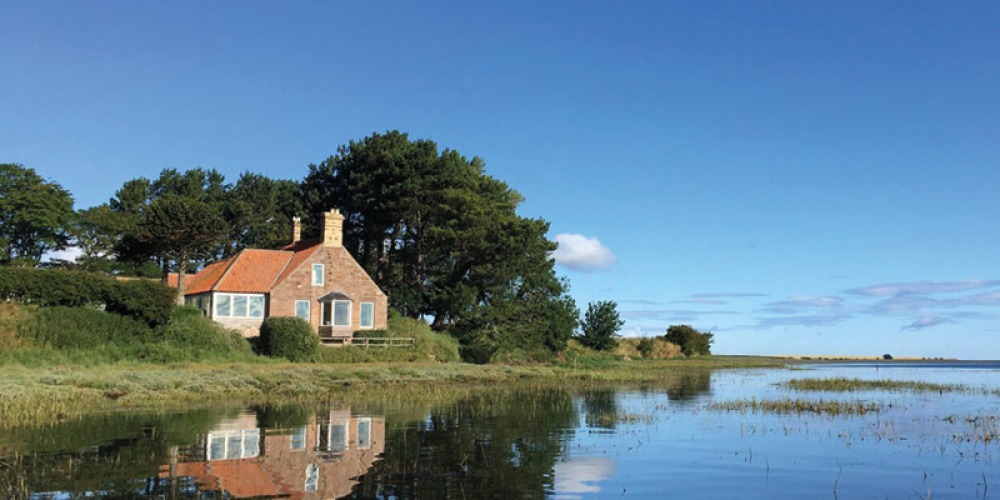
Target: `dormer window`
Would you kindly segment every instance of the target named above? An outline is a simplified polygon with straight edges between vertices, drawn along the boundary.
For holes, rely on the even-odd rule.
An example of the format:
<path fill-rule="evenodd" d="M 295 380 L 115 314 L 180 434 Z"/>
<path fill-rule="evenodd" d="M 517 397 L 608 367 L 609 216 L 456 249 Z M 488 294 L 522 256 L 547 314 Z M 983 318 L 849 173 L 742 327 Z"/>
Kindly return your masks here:
<path fill-rule="evenodd" d="M 325 266 L 322 264 L 312 264 L 312 286 L 323 286 L 325 281 Z"/>

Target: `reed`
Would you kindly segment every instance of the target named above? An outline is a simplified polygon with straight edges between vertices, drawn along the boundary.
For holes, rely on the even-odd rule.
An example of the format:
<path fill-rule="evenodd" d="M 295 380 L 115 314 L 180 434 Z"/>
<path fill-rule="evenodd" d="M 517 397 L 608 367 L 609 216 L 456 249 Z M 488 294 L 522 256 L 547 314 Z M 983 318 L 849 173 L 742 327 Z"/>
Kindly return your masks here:
<path fill-rule="evenodd" d="M 836 378 L 815 378 L 793 379 L 781 384 L 785 388 L 798 391 L 819 391 L 842 392 L 875 391 L 896 391 L 935 392 L 941 393 L 950 392 L 971 392 L 975 390 L 971 387 L 961 384 L 942 384 L 916 381 L 880 380 L 868 380 L 838 377 Z"/>
<path fill-rule="evenodd" d="M 810 413 L 833 416 L 848 415 L 862 415 L 881 412 L 883 405 L 876 403 L 859 401 L 819 400 L 815 401 L 809 400 L 788 398 L 779 400 L 762 400 L 750 399 L 716 402 L 708 405 L 709 410 L 746 413 L 768 413 L 781 415 Z"/>
<path fill-rule="evenodd" d="M 498 384 L 550 384 L 561 387 L 613 383 L 630 383 L 654 386 L 672 387 L 690 379 L 709 377 L 709 369 L 760 366 L 766 363 L 744 359 L 713 358 L 700 360 L 636 362 L 625 367 L 599 370 L 574 369 L 566 366 L 533 365 L 529 366 L 475 365 L 460 363 L 382 363 L 329 365 L 301 363 L 177 363 L 163 365 L 124 363 L 92 367 L 73 365 L 34 367 L 12 365 L 0 370 L 0 428 L 50 424 L 88 414 L 146 408 L 180 408 L 203 404 L 324 400 L 361 397 L 368 393 L 387 395 L 398 390 L 397 397 L 411 397 L 415 394 L 439 390 L 447 392 L 466 386 L 486 386 Z"/>

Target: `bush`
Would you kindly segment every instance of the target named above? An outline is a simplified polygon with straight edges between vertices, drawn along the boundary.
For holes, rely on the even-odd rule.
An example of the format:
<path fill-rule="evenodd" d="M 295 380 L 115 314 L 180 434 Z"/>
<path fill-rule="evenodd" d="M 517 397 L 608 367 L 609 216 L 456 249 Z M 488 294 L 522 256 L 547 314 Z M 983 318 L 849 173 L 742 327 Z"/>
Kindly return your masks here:
<path fill-rule="evenodd" d="M 94 309 L 57 306 L 39 309 L 28 318 L 19 322 L 19 335 L 21 339 L 26 340 L 38 346 L 48 346 L 61 349 L 79 349 L 96 348 L 107 344 L 128 345 L 151 341 L 153 332 L 144 322 Z"/>
<path fill-rule="evenodd" d="M 177 291 L 153 280 L 139 279 L 123 281 L 101 274 L 59 269 L 45 270 L 9 267 L 0 267 L 0 300 L 15 300 L 19 302 L 41 306 L 88 307 L 103 307 L 110 312 L 142 321 L 151 327 L 165 325 L 169 320 Z"/>
<path fill-rule="evenodd" d="M 642 338 L 627 338 L 619 340 L 615 353 L 622 356 L 627 356 L 631 358 L 641 357 L 645 359 L 667 359 L 679 356 L 682 354 L 679 347 L 660 338 L 652 338 L 644 337 Z"/>
<path fill-rule="evenodd" d="M 253 358 L 254 354 L 250 343 L 237 332 L 225 328 L 210 319 L 203 316 L 200 310 L 192 306 L 179 306 L 173 310 L 170 322 L 156 331 L 160 339 L 170 345 L 188 353 L 182 358 L 185 360 L 197 360 L 218 359 L 231 360 Z M 172 359 L 169 361 L 178 361 L 182 359 Z"/>
<path fill-rule="evenodd" d="M 260 330 L 259 346 L 264 354 L 273 357 L 282 357 L 292 361 L 310 361 L 316 358 L 320 342 L 318 337 L 308 322 L 297 317 L 269 317 L 263 321 Z"/>
<path fill-rule="evenodd" d="M 175 305 L 176 290 L 160 282 L 144 279 L 136 279 L 124 281 L 114 280 L 106 297 L 107 311 L 140 320 L 153 327 L 167 324 L 171 319 L 172 311 Z"/>
<path fill-rule="evenodd" d="M 687 325 L 673 325 L 668 328 L 666 333 L 662 338 L 668 342 L 678 345 L 686 356 L 699 355 L 711 355 L 710 346 L 713 341 L 713 334 L 708 332 L 701 332 Z"/>

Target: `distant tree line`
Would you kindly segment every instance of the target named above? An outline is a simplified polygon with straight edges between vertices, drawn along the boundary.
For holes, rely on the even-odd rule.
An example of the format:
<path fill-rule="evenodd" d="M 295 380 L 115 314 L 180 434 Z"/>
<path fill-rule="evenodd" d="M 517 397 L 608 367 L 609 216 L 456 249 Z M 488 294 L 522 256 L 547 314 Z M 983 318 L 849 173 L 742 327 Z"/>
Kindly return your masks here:
<path fill-rule="evenodd" d="M 340 146 L 335 155 L 309 167 L 303 180 L 273 179 L 247 171 L 231 183 L 216 169 L 163 170 L 155 180 L 142 177 L 126 180 L 106 203 L 74 211 L 72 195 L 55 182 L 42 179 L 33 169 L 14 164 L 0 164 L 0 266 L 61 267 L 117 275 L 165 278 L 168 272 L 192 272 L 215 260 L 228 257 L 245 248 L 278 248 L 290 242 L 292 216 L 302 217 L 305 237 L 319 235 L 319 214 L 335 206 L 345 215 L 345 246 L 390 298 L 390 305 L 404 316 L 428 318 L 433 328 L 458 337 L 468 358 L 479 360 L 545 357 L 564 348 L 577 325 L 579 312 L 568 292 L 568 284 L 556 276 L 550 256 L 556 245 L 547 239 L 548 221 L 518 216 L 516 209 L 524 198 L 504 182 L 486 174 L 483 159 L 466 157 L 429 140 L 412 140 L 404 133 L 392 130 Z M 42 263 L 43 254 L 75 246 L 81 253 L 74 261 Z"/>

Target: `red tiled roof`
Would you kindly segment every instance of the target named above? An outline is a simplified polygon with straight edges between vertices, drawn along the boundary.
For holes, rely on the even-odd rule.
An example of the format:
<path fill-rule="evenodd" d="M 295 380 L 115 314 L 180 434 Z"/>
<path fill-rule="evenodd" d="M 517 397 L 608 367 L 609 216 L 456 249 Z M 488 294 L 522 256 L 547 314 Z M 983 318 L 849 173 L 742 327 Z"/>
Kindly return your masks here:
<path fill-rule="evenodd" d="M 293 252 L 273 250 L 246 249 L 240 252 L 234 257 L 234 261 L 215 286 L 213 290 L 227 292 L 264 293 L 269 292 L 278 277 L 294 257 Z"/>
<path fill-rule="evenodd" d="M 212 290 L 217 282 L 223 275 L 235 258 L 221 260 L 208 265 L 188 280 L 185 284 L 185 295 L 204 293 Z"/>
<path fill-rule="evenodd" d="M 199 294 L 214 291 L 241 293 L 268 293 L 272 288 L 283 280 L 319 248 L 321 240 L 298 241 L 280 250 L 244 249 L 231 258 L 212 263 L 193 276 L 186 277 L 185 295 Z"/>
<path fill-rule="evenodd" d="M 291 245 L 285 246 L 282 250 L 294 252 L 292 258 L 281 274 L 277 277 L 272 286 L 280 283 L 287 278 L 289 274 L 297 268 L 320 247 L 321 239 L 298 241 Z"/>

